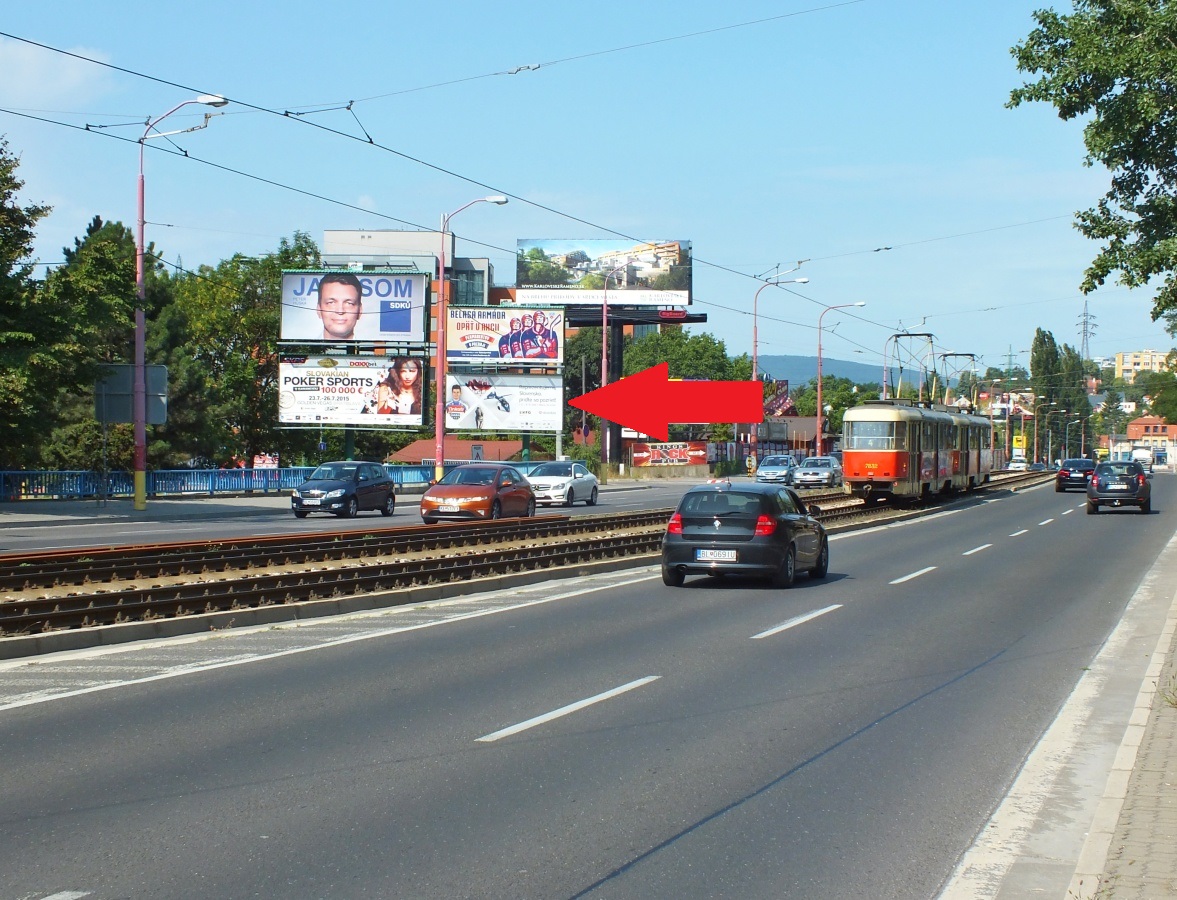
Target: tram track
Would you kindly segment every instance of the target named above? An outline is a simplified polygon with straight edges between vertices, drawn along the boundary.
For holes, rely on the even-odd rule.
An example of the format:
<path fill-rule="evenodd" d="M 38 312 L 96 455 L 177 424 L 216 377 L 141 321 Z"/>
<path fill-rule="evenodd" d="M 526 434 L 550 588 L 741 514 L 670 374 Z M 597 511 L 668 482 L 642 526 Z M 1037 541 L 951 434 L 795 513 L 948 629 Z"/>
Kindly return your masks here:
<path fill-rule="evenodd" d="M 456 595 L 470 583 L 534 573 L 553 578 L 574 576 L 602 565 L 641 564 L 656 557 L 671 508 L 573 517 L 555 515 L 458 525 L 390 527 L 325 536 L 320 532 L 268 537 L 6 555 L 0 561 L 0 657 L 30 655 L 45 650 L 5 646 L 25 638 L 83 631 L 98 632 L 135 623 L 175 622 L 168 633 L 213 630 L 260 619 L 248 612 L 268 611 L 260 620 L 271 621 L 303 615 L 418 602 L 424 593 Z M 818 518 L 833 532 L 924 514 L 959 498 L 916 510 L 866 505 L 840 492 L 808 493 L 805 499 L 819 508 Z M 990 489 L 1045 480 L 1036 473 L 993 478 Z M 306 610 L 282 616 L 281 609 L 319 605 L 323 611 Z M 111 636 L 90 641 L 95 644 L 118 639 Z"/>

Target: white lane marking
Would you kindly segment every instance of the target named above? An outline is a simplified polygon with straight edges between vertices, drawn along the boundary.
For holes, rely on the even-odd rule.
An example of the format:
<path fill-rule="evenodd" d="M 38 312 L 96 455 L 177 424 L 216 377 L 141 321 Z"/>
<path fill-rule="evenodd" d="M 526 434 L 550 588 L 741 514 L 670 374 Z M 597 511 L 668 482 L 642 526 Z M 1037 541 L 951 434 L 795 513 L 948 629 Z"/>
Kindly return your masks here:
<path fill-rule="evenodd" d="M 256 654 L 200 665 L 184 665 L 152 675 L 115 681 L 56 693 L 47 693 L 8 703 L 0 702 L 0 712 L 41 703 L 115 689 L 123 686 L 144 684 L 187 675 L 296 655 L 351 643 L 436 627 L 558 601 L 617 587 L 626 586 L 659 578 L 658 571 L 605 585 L 599 584 L 499 607 L 452 615 L 422 623 L 392 627 L 359 634 L 354 634 L 309 645 L 268 653 Z M 73 660 L 136 652 L 159 646 L 196 643 L 220 637 L 229 638 L 267 630 L 294 629 L 312 626 L 315 620 L 297 620 L 290 623 L 249 626 L 227 632 L 191 635 L 148 642 L 135 642 L 83 651 L 67 651 Z M 406 605 L 340 617 L 330 617 L 335 620 L 376 618 L 394 615 L 399 611 L 415 609 L 460 607 L 480 595 L 471 595 L 443 601 L 422 604 L 416 607 Z M 0 671 L 30 665 L 29 657 L 0 661 Z"/>
<path fill-rule="evenodd" d="M 1028 533 L 1028 529 L 1023 529 L 1009 535 L 1009 537 L 1015 537 L 1023 535 Z"/>
<path fill-rule="evenodd" d="M 1053 518 L 1049 518 L 1049 519 L 1043 521 L 1037 524 L 1040 526 L 1043 526 L 1051 523 L 1055 520 Z"/>
<path fill-rule="evenodd" d="M 897 585 L 921 576 L 935 570 L 938 567 L 930 566 L 912 573 L 908 575 L 889 582 L 892 585 Z"/>
<path fill-rule="evenodd" d="M 87 891 L 62 891 L 42 898 L 42 900 L 78 900 L 87 896 L 90 896 L 91 892 Z"/>
<path fill-rule="evenodd" d="M 751 639 L 762 639 L 776 634 L 843 607 L 840 603 L 828 607 L 795 617 L 770 629 L 755 635 Z"/>
<path fill-rule="evenodd" d="M 511 735 L 516 734 L 612 698 L 657 680 L 662 676 L 648 676 L 643 678 L 560 708 L 550 712 L 475 739 L 480 742 L 492 742 Z"/>
<path fill-rule="evenodd" d="M 989 548 L 994 545 L 990 543 L 986 543 L 963 553 L 962 552 L 962 556 L 969 556 Z"/>
<path fill-rule="evenodd" d="M 1062 515 L 1066 515 L 1070 514 L 1075 511 L 1073 509 L 1069 509 L 1064 511 L 1063 511 Z"/>

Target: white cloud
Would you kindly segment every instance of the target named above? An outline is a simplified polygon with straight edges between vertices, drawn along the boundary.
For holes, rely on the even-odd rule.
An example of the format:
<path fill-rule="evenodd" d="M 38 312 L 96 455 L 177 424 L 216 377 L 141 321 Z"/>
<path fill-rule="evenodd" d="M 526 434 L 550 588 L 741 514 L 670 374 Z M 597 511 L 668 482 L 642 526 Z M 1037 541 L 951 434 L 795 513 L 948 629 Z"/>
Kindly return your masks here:
<path fill-rule="evenodd" d="M 0 84 L 0 103 L 10 107 L 43 109 L 64 106 L 76 110 L 80 103 L 90 101 L 107 93 L 110 89 L 111 80 L 107 69 L 90 62 L 15 40 L 0 38 L 0 71 L 5 72 Z M 108 55 L 94 48 L 70 48 L 70 52 L 95 60 L 108 61 Z"/>

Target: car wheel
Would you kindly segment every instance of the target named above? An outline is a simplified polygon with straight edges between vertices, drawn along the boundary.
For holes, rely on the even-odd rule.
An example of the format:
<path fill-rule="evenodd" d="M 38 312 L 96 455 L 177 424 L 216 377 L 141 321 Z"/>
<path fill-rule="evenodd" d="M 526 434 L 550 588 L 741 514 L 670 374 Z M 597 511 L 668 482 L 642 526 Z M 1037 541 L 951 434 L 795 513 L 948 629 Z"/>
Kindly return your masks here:
<path fill-rule="evenodd" d="M 294 513 L 295 517 L 299 519 L 304 519 L 308 516 L 308 512 L 303 510 L 295 510 Z"/>
<path fill-rule="evenodd" d="M 1089 500 L 1086 504 L 1086 511 L 1088 515 L 1095 515 L 1098 511 L 1098 504 L 1095 503 Z"/>
<path fill-rule="evenodd" d="M 534 499 L 528 500 L 528 505 L 524 516 L 529 518 L 534 516 L 536 511 L 536 504 Z"/>
<path fill-rule="evenodd" d="M 383 516 L 388 517 L 393 515 L 395 508 L 395 498 L 394 494 L 390 492 L 387 497 L 380 511 Z"/>
<path fill-rule="evenodd" d="M 424 524 L 429 525 L 435 525 L 437 522 L 437 518 L 424 516 L 422 517 Z"/>
<path fill-rule="evenodd" d="M 1055 492 L 1065 492 L 1065 490 L 1061 484 L 1056 483 L 1055 488 Z"/>
<path fill-rule="evenodd" d="M 810 569 L 809 573 L 812 578 L 819 579 L 825 578 L 828 572 L 829 558 L 829 554 L 828 541 L 823 538 L 816 563 L 814 567 Z"/>
<path fill-rule="evenodd" d="M 663 565 L 661 569 L 664 584 L 671 587 L 681 587 L 684 582 L 685 575 L 681 569 L 670 567 Z"/>
<path fill-rule="evenodd" d="M 575 501 L 574 492 L 571 486 L 569 486 L 565 499 L 564 504 L 565 507 L 572 507 Z"/>
<path fill-rule="evenodd" d="M 500 501 L 496 500 L 493 502 L 490 514 L 490 519 L 500 519 L 502 514 L 502 509 Z"/>
<path fill-rule="evenodd" d="M 343 509 L 338 515 L 344 518 L 354 518 L 358 516 L 359 507 L 357 498 L 353 497 L 347 500 Z"/>
<path fill-rule="evenodd" d="M 593 506 L 597 505 L 598 499 L 598 489 L 594 486 L 588 499 L 585 504 L 588 506 Z"/>
<path fill-rule="evenodd" d="M 794 545 L 790 544 L 786 551 L 785 555 L 777 572 L 774 576 L 773 581 L 774 586 L 780 588 L 789 588 L 793 586 L 796 576 L 796 550 Z"/>
<path fill-rule="evenodd" d="M 1140 512 L 1143 514 L 1149 514 L 1151 511 L 1151 499 L 1150 499 L 1143 502 L 1140 506 Z"/>

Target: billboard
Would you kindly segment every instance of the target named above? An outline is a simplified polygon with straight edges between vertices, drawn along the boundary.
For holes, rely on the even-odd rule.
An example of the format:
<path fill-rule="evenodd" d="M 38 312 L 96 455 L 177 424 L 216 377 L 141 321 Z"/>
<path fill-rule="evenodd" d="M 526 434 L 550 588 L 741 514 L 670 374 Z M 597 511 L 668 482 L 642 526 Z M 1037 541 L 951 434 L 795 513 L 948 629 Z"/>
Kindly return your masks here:
<path fill-rule="evenodd" d="M 477 363 L 508 360 L 515 365 L 558 365 L 563 363 L 564 310 L 509 307 L 451 307 L 447 307 L 446 359 L 455 363 Z"/>
<path fill-rule="evenodd" d="M 342 342 L 347 341 L 425 343 L 428 275 L 371 271 L 353 272 L 337 270 L 287 270 L 282 275 L 282 308 L 280 334 L 281 340 Z"/>
<path fill-rule="evenodd" d="M 634 443 L 631 448 L 633 467 L 704 465 L 708 464 L 708 444 L 699 440 L 686 442 L 648 443 Z"/>
<path fill-rule="evenodd" d="M 346 425 L 378 426 L 383 425 L 422 426 L 428 360 L 415 357 L 287 356 L 279 358 L 279 424 Z"/>
<path fill-rule="evenodd" d="M 481 374 L 448 374 L 446 381 L 445 408 L 445 426 L 448 431 L 525 431 L 556 432 L 563 429 L 563 380 L 560 376 Z"/>
<path fill-rule="evenodd" d="M 600 306 L 606 302 L 628 305 L 664 306 L 688 306 L 691 300 L 691 245 L 689 241 L 666 241 L 636 242 L 618 239 L 550 240 L 519 239 L 517 243 L 516 304 L 593 305 Z"/>

